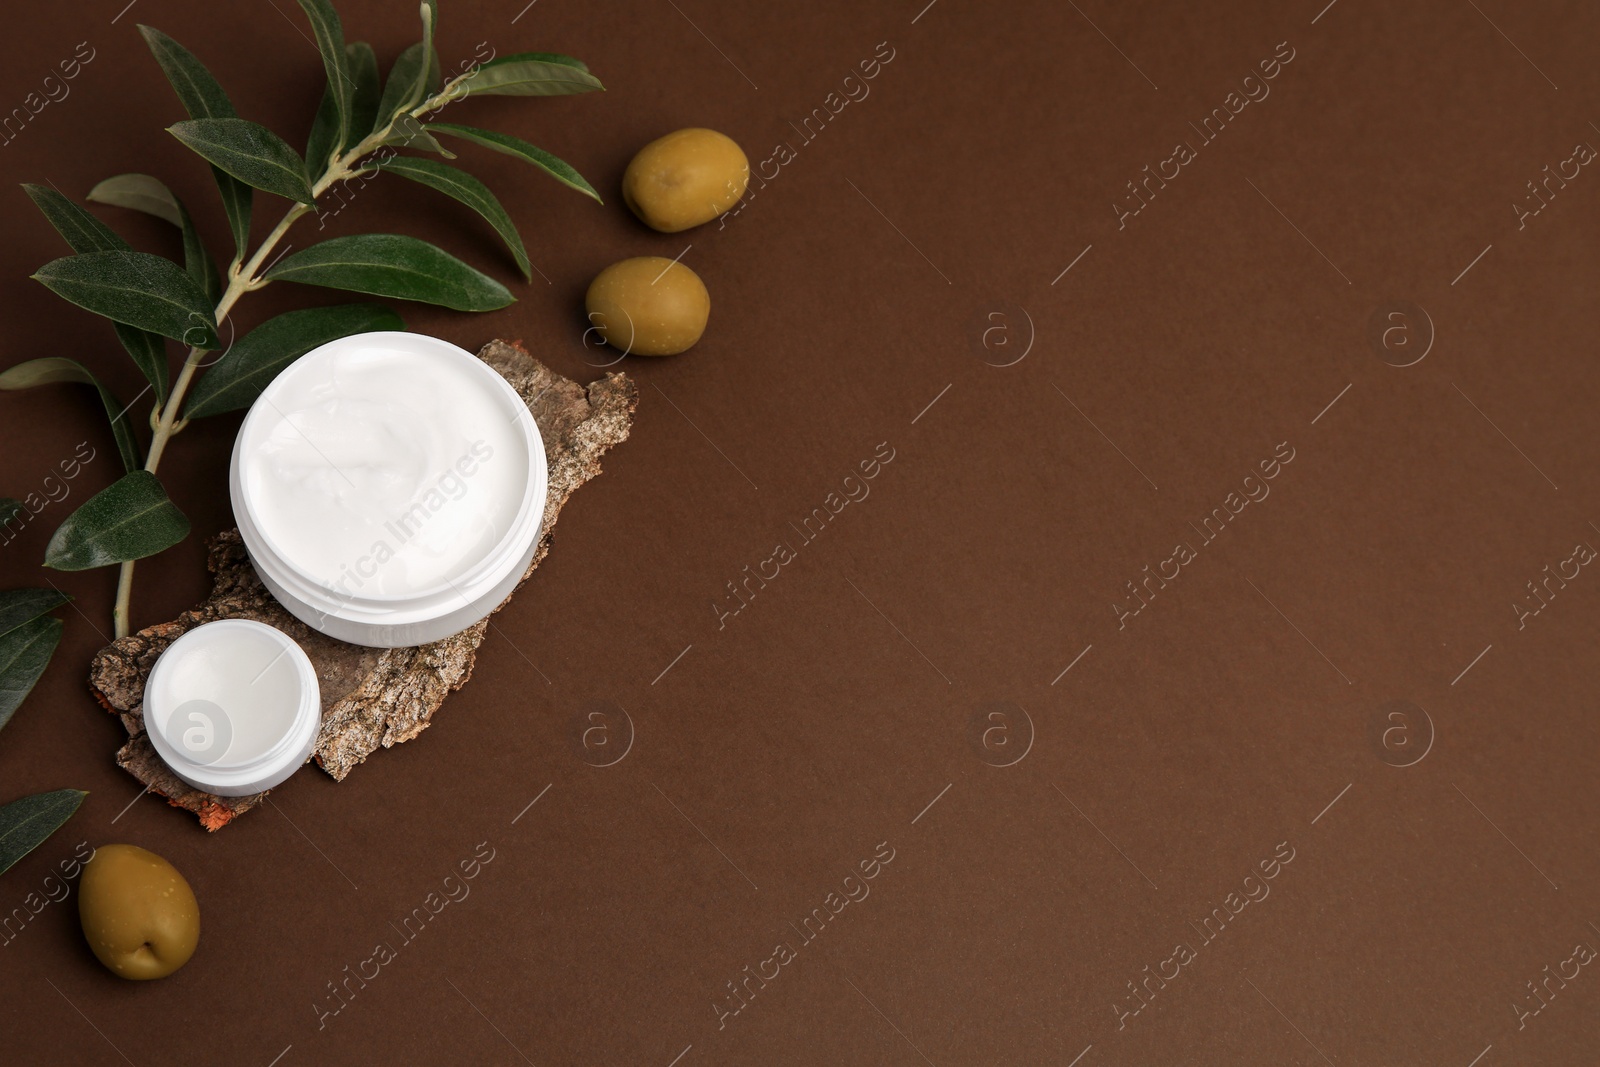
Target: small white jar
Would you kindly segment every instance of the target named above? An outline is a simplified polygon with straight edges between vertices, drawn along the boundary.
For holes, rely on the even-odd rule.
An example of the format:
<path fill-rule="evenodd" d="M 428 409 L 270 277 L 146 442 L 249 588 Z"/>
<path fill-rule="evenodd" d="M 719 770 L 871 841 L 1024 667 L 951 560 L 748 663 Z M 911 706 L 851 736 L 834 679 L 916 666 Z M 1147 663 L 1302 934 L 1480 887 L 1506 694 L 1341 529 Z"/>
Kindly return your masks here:
<path fill-rule="evenodd" d="M 376 332 L 341 338 L 309 352 L 280 372 L 251 407 L 236 439 L 229 478 L 235 519 L 258 576 L 285 608 L 313 628 L 343 641 L 382 648 L 422 644 L 455 634 L 488 615 L 508 596 L 530 563 L 541 529 L 549 478 L 541 435 L 525 403 L 504 378 L 466 350 L 436 338 L 401 332 Z"/>
<path fill-rule="evenodd" d="M 146 682 L 143 704 L 145 730 L 158 754 L 180 779 L 200 790 L 222 796 L 244 796 L 274 787 L 292 775 L 311 756 L 321 722 L 320 691 L 314 668 L 301 646 L 282 631 L 254 620 L 230 619 L 200 625 L 178 638 L 160 655 Z"/>

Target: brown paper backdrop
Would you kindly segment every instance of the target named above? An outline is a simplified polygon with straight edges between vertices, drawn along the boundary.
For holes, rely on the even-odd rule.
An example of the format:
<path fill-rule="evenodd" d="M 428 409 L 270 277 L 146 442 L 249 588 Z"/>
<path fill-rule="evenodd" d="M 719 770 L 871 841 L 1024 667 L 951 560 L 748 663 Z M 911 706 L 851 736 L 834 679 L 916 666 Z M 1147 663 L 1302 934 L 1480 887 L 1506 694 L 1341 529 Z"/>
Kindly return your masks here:
<path fill-rule="evenodd" d="M 68 828 L 0 879 L 2 908 L 20 907 L 78 842 L 132 841 L 172 859 L 198 892 L 205 930 L 193 962 L 163 983 L 126 984 L 97 966 L 76 929 L 75 898 L 47 907 L 0 950 L 0 1027 L 6 1063 L 1135 1064 L 1573 1064 L 1591 1061 L 1600 1029 L 1600 974 L 1579 962 L 1599 940 L 1593 658 L 1600 580 L 1584 567 L 1520 626 L 1514 603 L 1599 534 L 1593 342 L 1600 176 L 1568 159 L 1599 140 L 1594 10 L 1560 3 L 1018 4 L 509 3 L 445 3 L 440 50 L 451 67 L 478 48 L 562 50 L 588 59 L 610 91 L 577 99 L 470 101 L 456 119 L 509 129 L 569 159 L 607 195 L 599 208 L 503 156 L 462 153 L 509 205 L 541 273 L 510 310 L 480 318 L 405 306 L 408 325 L 474 348 L 492 336 L 519 337 L 562 374 L 588 380 L 604 359 L 582 343 L 581 294 L 594 272 L 629 254 L 683 255 L 714 294 L 710 330 L 688 356 L 625 363 L 643 392 L 634 434 L 564 514 L 551 557 L 498 621 L 470 683 L 418 742 L 380 753 L 342 785 L 307 769 L 236 826 L 209 837 L 111 765 L 121 728 L 89 699 L 83 674 L 108 625 L 114 575 L 40 572 L 47 535 L 75 503 L 111 479 L 116 459 L 90 398 L 67 386 L 1 400 L 0 493 L 25 496 L 83 439 L 100 455 L 0 558 L 6 587 L 51 580 L 78 598 L 51 670 L 0 738 L 0 799 L 71 785 L 91 794 Z M 81 196 L 102 176 L 141 169 L 170 181 L 219 248 L 224 230 L 205 168 L 159 130 L 182 115 L 132 24 L 158 24 L 210 63 L 244 112 L 300 144 L 321 89 L 318 61 L 293 3 L 93 0 L 15 10 L 0 106 L 18 104 L 85 40 L 94 60 L 0 152 L 2 173 Z M 776 175 L 726 226 L 658 236 L 620 205 L 619 173 L 638 145 L 685 124 L 723 129 Z M 5 186 L 4 361 L 74 354 L 131 397 L 139 382 L 104 326 L 26 278 L 64 248 L 14 185 Z M 196 536 L 137 571 L 136 623 L 164 620 L 203 596 L 202 539 L 230 524 L 223 471 L 237 418 L 220 418 L 178 437 L 162 469 Z M 332 233 L 399 226 L 512 278 L 491 232 L 455 203 L 385 180 L 327 223 Z M 408 3 L 348 0 L 344 22 L 388 63 L 416 33 Z M 1191 127 L 1212 111 L 1276 50 L 1293 56 L 1212 141 Z M 712 604 L 782 541 L 795 557 L 722 627 Z M 880 48 L 893 59 L 809 142 L 798 128 L 844 81 Z M 239 325 L 324 295 L 281 287 L 245 301 Z M 164 224 L 99 210 L 142 248 L 175 251 Z M 1146 165 L 1170 176 L 1120 228 L 1116 204 Z M 1144 569 L 1179 573 L 1118 627 Z M 850 490 L 858 495 L 809 543 L 794 527 Z M 1241 511 L 1207 544 L 1196 527 L 1230 495 Z M 869 483 L 844 480 L 880 448 L 894 457 Z M 444 882 L 476 850 L 493 857 L 470 882 Z M 406 941 L 403 917 L 457 895 Z M 799 926 L 816 909 L 829 921 L 811 941 Z M 1277 448 L 1294 459 L 1247 483 Z M 258 235 L 277 209 L 258 195 Z"/>

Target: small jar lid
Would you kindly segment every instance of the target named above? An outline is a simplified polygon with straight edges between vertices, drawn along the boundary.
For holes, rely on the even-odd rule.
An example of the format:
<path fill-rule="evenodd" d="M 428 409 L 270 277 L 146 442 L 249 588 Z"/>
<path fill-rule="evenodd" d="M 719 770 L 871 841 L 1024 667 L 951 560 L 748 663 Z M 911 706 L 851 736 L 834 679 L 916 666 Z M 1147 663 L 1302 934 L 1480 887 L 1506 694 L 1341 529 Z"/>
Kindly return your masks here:
<path fill-rule="evenodd" d="M 160 655 L 147 680 L 143 701 L 145 730 L 158 754 L 179 778 L 200 790 L 223 796 L 240 796 L 260 792 L 281 783 L 306 761 L 315 745 L 321 717 L 319 685 L 314 668 L 300 644 L 275 627 L 248 619 L 227 619 L 201 625 L 180 636 Z"/>

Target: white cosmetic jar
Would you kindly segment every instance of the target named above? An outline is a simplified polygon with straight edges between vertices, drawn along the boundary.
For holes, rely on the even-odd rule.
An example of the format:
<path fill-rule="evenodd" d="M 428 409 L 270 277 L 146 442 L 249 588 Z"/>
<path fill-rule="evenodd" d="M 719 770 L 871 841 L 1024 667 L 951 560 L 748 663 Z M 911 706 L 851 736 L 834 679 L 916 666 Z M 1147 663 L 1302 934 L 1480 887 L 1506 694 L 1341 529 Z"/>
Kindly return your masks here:
<path fill-rule="evenodd" d="M 199 790 L 222 796 L 241 796 L 264 791 L 284 781 L 311 756 L 321 721 L 319 684 L 313 666 L 303 649 L 284 632 L 254 620 L 228 619 L 200 625 L 179 637 L 160 655 L 146 682 L 143 701 L 144 726 L 154 748 L 174 774 Z"/>
<path fill-rule="evenodd" d="M 487 616 L 511 593 L 531 561 L 541 529 L 549 478 L 542 438 L 527 406 L 506 380 L 471 353 L 440 339 L 405 332 L 373 332 L 337 339 L 302 356 L 279 373 L 251 406 L 235 441 L 230 474 L 232 505 L 242 539 L 260 580 L 288 611 L 320 632 L 346 642 L 377 647 L 415 646 L 449 637 Z"/>

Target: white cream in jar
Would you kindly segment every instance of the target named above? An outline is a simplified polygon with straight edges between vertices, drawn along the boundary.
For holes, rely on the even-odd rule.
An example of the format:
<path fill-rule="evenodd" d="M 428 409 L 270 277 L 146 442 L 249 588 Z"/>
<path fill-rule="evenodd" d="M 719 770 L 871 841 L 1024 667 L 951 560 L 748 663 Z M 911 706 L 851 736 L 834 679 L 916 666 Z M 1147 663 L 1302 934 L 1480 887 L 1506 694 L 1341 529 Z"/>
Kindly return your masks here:
<path fill-rule="evenodd" d="M 143 693 L 143 726 L 152 745 L 173 772 L 195 788 L 218 795 L 241 796 L 261 792 L 284 781 L 309 758 L 320 727 L 320 690 L 315 670 L 303 649 L 282 631 L 257 621 L 237 618 L 205 623 L 183 634 L 161 654 L 150 673 Z"/>
<path fill-rule="evenodd" d="M 259 576 L 292 613 L 331 635 L 364 644 L 394 645 L 436 640 L 462 629 L 495 608 L 526 567 L 538 534 L 547 482 L 542 442 L 526 406 L 505 380 L 465 350 L 423 335 L 384 332 L 345 337 L 308 353 L 279 374 L 252 407 L 236 441 L 232 482 L 236 520 Z"/>

